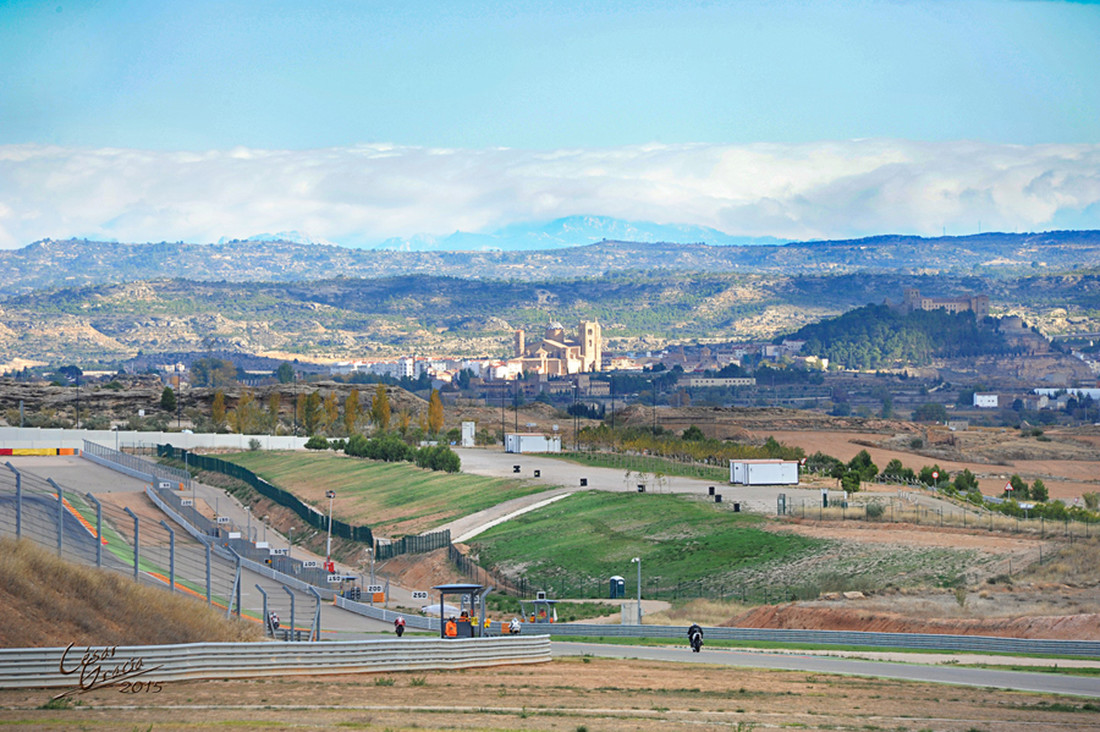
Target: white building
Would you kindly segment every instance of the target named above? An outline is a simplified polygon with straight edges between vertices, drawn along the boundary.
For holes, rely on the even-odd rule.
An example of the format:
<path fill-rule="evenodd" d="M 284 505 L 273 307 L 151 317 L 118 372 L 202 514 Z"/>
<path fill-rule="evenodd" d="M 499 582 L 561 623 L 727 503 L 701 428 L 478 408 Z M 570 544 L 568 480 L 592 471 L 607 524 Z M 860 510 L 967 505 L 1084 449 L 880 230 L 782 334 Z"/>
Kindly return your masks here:
<path fill-rule="evenodd" d="M 992 393 L 979 393 L 975 392 L 973 396 L 973 406 L 976 408 L 998 408 L 999 404 L 998 394 Z"/>
<path fill-rule="evenodd" d="M 510 453 L 561 453 L 561 437 L 557 435 L 551 436 L 535 433 L 506 433 L 505 438 L 505 452 Z"/>
<path fill-rule="evenodd" d="M 730 482 L 734 484 L 747 485 L 797 485 L 799 481 L 798 469 L 799 465 L 797 461 L 787 461 L 779 459 L 730 460 Z"/>

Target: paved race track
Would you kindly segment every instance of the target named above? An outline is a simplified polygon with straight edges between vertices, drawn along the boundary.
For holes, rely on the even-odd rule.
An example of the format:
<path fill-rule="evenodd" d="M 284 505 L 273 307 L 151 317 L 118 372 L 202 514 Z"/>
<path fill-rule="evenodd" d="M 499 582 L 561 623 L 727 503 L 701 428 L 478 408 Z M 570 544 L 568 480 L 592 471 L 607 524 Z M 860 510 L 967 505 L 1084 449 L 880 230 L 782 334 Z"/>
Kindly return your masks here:
<path fill-rule="evenodd" d="M 554 641 L 551 650 L 555 657 L 585 654 L 610 658 L 628 658 L 803 671 L 984 687 L 1100 698 L 1100 683 L 1093 677 L 942 666 L 928 666 L 808 655 L 776 654 L 749 651 L 704 649 L 700 654 L 692 653 L 686 644 L 682 647 L 616 646 L 601 644 L 564 642 Z"/>

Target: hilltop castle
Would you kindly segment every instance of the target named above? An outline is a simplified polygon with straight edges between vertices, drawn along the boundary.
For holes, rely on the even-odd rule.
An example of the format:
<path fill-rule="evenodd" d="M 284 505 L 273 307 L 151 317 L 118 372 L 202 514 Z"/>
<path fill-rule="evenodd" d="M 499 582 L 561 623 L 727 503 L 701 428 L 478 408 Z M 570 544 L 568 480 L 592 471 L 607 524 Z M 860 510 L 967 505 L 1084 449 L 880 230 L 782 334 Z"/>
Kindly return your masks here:
<path fill-rule="evenodd" d="M 989 316 L 989 298 L 985 295 L 978 295 L 969 297 L 947 298 L 935 298 L 922 296 L 917 288 L 905 288 L 904 293 L 904 299 L 901 307 L 906 312 L 912 312 L 916 310 L 929 310 L 943 309 L 951 313 L 956 313 L 972 311 L 979 320 Z"/>

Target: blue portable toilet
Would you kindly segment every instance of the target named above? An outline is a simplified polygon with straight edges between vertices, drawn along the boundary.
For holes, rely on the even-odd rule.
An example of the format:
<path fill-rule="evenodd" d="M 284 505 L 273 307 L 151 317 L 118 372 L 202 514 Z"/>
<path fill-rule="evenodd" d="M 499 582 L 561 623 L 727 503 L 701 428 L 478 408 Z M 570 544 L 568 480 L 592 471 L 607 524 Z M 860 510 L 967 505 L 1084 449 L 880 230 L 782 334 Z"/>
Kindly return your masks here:
<path fill-rule="evenodd" d="M 623 577 L 618 575 L 610 577 L 610 596 L 609 594 L 610 599 L 625 598 L 625 582 Z"/>

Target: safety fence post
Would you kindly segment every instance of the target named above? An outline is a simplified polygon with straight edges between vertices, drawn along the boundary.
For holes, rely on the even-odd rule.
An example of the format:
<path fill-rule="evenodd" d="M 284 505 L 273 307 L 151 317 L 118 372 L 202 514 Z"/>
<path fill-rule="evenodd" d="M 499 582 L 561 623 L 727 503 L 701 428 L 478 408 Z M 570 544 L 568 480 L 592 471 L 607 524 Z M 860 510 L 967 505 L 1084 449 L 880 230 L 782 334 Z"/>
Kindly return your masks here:
<path fill-rule="evenodd" d="M 96 499 L 90 492 L 85 494 L 85 497 L 95 504 L 96 510 L 96 564 L 97 568 L 102 568 L 102 547 L 103 543 L 102 532 L 102 506 L 99 500 Z"/>
<path fill-rule="evenodd" d="M 262 614 L 265 629 L 274 637 L 275 632 L 273 628 L 268 610 L 268 597 L 267 593 L 259 584 L 255 584 L 256 589 L 261 593 L 263 600 L 263 607 Z"/>
<path fill-rule="evenodd" d="M 162 519 L 160 523 L 169 533 L 169 542 L 170 546 L 169 561 L 170 566 L 169 579 L 169 588 L 171 592 L 175 592 L 175 583 L 174 579 L 175 573 L 175 557 L 174 530 Z"/>
<path fill-rule="evenodd" d="M 283 585 L 281 586 L 290 597 L 290 626 L 289 631 L 290 635 L 289 637 L 291 641 L 295 640 L 296 629 L 295 628 L 295 601 L 294 594 L 287 586 Z"/>
<path fill-rule="evenodd" d="M 47 482 L 57 491 L 57 551 L 59 558 L 62 554 L 63 538 L 64 499 L 62 491 L 59 485 L 51 478 L 47 478 Z"/>
<path fill-rule="evenodd" d="M 309 586 L 308 588 L 315 598 L 315 606 L 314 617 L 310 633 L 310 641 L 320 641 L 321 627 L 321 607 L 322 599 L 319 593 L 315 587 Z"/>
<path fill-rule="evenodd" d="M 21 486 L 21 473 L 8 461 L 5 465 L 15 474 L 16 486 L 16 537 L 21 538 L 22 493 Z"/>
<path fill-rule="evenodd" d="M 124 511 L 132 517 L 134 522 L 134 538 L 133 542 L 134 546 L 134 556 L 133 560 L 134 564 L 134 577 L 135 581 L 138 580 L 139 566 L 139 518 L 129 507 L 125 507 Z"/>

